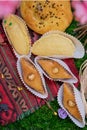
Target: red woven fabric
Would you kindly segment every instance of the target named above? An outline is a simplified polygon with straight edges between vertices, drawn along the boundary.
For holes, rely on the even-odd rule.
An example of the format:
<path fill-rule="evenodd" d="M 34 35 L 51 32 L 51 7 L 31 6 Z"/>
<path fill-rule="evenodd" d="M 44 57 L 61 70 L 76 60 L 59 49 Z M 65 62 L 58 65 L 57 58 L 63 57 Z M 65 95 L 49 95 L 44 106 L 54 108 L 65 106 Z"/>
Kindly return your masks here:
<path fill-rule="evenodd" d="M 2 108 L 2 110 L 0 111 L 0 122 L 2 125 L 5 125 L 8 124 L 9 122 L 14 122 L 17 119 L 17 112 L 13 103 L 12 103 L 12 100 L 9 98 L 8 93 L 6 91 L 5 87 L 4 88 L 2 84 L 0 84 L 0 94 L 1 94 L 1 102 L 0 102 L 0 105 L 3 104 L 6 105 L 8 107 L 8 110 L 5 109 L 5 108 Z M 0 106 L 0 107 L 2 107 Z"/>
<path fill-rule="evenodd" d="M 15 121 L 19 118 L 21 114 L 25 112 L 30 111 L 30 113 L 34 112 L 36 109 L 44 104 L 45 104 L 45 102 L 44 100 L 39 98 L 35 96 L 31 93 L 25 88 L 20 80 L 20 79 L 17 72 L 16 65 L 17 59 L 13 53 L 12 49 L 7 40 L 4 33 L 1 24 L 0 26 L 0 43 L 2 43 L 2 45 L 0 45 L 0 71 L 4 76 L 4 78 L 1 77 L 0 80 L 0 90 L 1 98 L 0 105 L 3 104 L 4 104 L 5 108 L 1 108 L 0 113 L 0 122 L 2 125 L 6 125 L 7 124 Z M 48 94 L 49 92 L 47 100 L 51 101 L 52 100 L 57 96 L 57 94 L 59 86 L 60 86 L 58 82 L 56 82 L 49 80 L 46 78 L 45 78 L 47 86 Z M 73 59 L 67 59 L 63 61 L 70 67 L 70 68 L 74 75 L 78 78 L 78 72 L 75 66 L 74 61 Z M 24 89 L 20 91 L 19 92 L 18 87 L 22 87 Z M 76 88 L 78 86 L 79 82 L 75 84 Z M 7 44 L 5 45 L 4 46 L 4 41 Z M 7 106 L 8 109 L 6 109 L 6 104 Z"/>

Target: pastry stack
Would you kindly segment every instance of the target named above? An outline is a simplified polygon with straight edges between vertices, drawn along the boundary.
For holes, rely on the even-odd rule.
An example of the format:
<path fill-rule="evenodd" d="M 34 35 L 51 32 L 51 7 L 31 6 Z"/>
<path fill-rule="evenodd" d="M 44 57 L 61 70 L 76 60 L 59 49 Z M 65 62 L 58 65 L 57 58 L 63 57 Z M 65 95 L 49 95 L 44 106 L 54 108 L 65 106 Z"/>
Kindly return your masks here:
<path fill-rule="evenodd" d="M 48 93 L 47 91 L 46 84 L 44 76 L 45 76 L 50 80 L 56 81 L 60 81 L 64 83 L 60 88 L 59 92 L 58 93 L 58 102 L 62 108 L 66 111 L 70 118 L 80 127 L 84 127 L 85 123 L 84 119 L 85 119 L 84 107 L 80 108 L 82 104 L 82 100 L 81 99 L 80 94 L 73 84 L 77 82 L 78 81 L 68 66 L 62 59 L 69 58 L 82 58 L 84 55 L 84 49 L 82 45 L 79 40 L 72 36 L 63 32 L 70 24 L 73 18 L 70 6 L 70 1 L 56 1 L 52 0 L 48 1 L 41 1 L 37 0 L 39 1 L 23 1 L 21 2 L 20 11 L 23 18 L 23 19 L 20 17 L 16 15 L 11 14 L 6 17 L 3 21 L 3 27 L 10 44 L 12 48 L 14 53 L 18 59 L 17 62 L 17 68 L 20 78 L 24 84 L 25 87 L 31 92 L 35 95 L 43 99 L 48 97 Z M 43 34 L 39 39 L 35 41 L 33 45 L 31 47 L 31 38 L 27 25 L 30 28 L 34 31 L 40 34 Z M 32 56 L 35 57 L 33 61 Z"/>
<path fill-rule="evenodd" d="M 12 14 L 10 15 L 4 19 L 3 24 L 4 29 L 7 37 L 13 49 L 13 51 L 17 58 L 18 58 L 17 63 L 17 67 L 20 77 L 26 88 L 30 91 L 35 95 L 41 98 L 47 98 L 48 94 L 47 89 L 46 91 L 46 86 L 45 81 L 42 74 L 38 69 L 36 65 L 30 60 L 31 52 L 31 40 L 30 35 L 28 31 L 28 29 L 24 20 L 18 16 L 16 15 L 12 15 Z"/>

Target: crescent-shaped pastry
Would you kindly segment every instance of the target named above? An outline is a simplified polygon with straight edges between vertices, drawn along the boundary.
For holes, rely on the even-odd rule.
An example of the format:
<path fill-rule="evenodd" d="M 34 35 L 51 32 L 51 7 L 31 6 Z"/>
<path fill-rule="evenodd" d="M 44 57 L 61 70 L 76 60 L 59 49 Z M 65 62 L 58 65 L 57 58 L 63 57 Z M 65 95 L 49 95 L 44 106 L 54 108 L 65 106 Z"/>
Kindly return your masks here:
<path fill-rule="evenodd" d="M 57 33 L 52 33 L 48 34 L 42 37 L 34 43 L 31 50 L 34 55 L 45 56 L 53 56 L 51 57 L 59 55 L 61 56 L 65 56 L 72 57 L 74 55 L 75 49 L 75 45 L 74 45 L 72 40 L 64 36 Z"/>

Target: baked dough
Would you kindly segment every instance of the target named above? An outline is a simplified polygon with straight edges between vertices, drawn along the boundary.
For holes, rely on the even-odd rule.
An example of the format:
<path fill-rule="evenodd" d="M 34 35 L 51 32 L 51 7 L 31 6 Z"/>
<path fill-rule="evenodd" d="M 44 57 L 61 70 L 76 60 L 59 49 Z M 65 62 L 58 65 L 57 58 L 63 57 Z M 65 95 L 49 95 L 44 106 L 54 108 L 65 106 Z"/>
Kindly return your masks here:
<path fill-rule="evenodd" d="M 9 38 L 10 43 L 14 49 L 15 49 L 18 54 L 22 55 L 26 55 L 28 54 L 30 50 L 30 46 L 31 40 L 29 35 L 28 32 L 27 28 L 24 21 L 18 16 L 11 14 L 7 16 L 3 21 L 3 26 L 5 30 L 8 40 Z"/>
<path fill-rule="evenodd" d="M 58 1 L 53 0 L 45 1 L 47 0 L 40 1 L 42 0 L 34 0 L 30 1 L 22 1 L 20 7 L 20 11 L 22 16 L 26 22 L 29 27 L 36 32 L 40 34 L 42 34 L 51 30 L 59 30 L 63 31 L 69 26 L 71 22 L 73 17 L 72 14 L 70 3 L 70 0 L 64 1 L 66 0 L 56 0 Z"/>
<path fill-rule="evenodd" d="M 73 91 L 71 87 L 68 83 L 64 83 L 63 86 L 63 104 L 67 111 L 75 118 L 81 122 L 82 120 L 82 118 L 78 109 L 77 106 L 74 95 Z"/>
<path fill-rule="evenodd" d="M 49 59 L 39 59 L 38 62 L 41 67 L 50 78 L 55 79 L 68 79 L 72 78 L 71 74 L 65 69 L 63 68 L 65 67 L 63 67 L 57 62 L 53 60 Z"/>
<path fill-rule="evenodd" d="M 22 74 L 24 82 L 30 87 L 36 91 L 42 94 L 44 94 L 45 91 L 44 90 L 42 80 L 39 73 L 35 67 L 31 62 L 28 62 L 30 61 L 24 58 L 21 58 L 20 62 L 21 64 Z"/>
<path fill-rule="evenodd" d="M 52 34 L 47 34 L 47 35 L 42 37 L 34 43 L 31 50 L 34 55 L 45 56 L 58 56 L 56 55 L 63 56 L 68 56 L 72 57 L 74 54 L 75 50 L 75 46 L 73 42 L 74 41 L 70 41 L 72 40 L 64 36 L 57 33 L 50 33 Z"/>

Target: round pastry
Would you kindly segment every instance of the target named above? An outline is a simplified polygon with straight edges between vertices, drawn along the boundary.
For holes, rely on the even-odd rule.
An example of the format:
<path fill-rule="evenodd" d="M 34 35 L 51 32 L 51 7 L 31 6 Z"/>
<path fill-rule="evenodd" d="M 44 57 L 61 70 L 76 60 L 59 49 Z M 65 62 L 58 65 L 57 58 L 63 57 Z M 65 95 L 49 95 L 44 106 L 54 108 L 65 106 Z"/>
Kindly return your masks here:
<path fill-rule="evenodd" d="M 70 3 L 70 0 L 64 1 L 46 0 L 41 1 L 39 0 L 36 1 L 34 0 L 30 1 L 22 1 L 20 7 L 20 11 L 22 16 L 26 22 L 29 27 L 36 32 L 40 34 L 44 34 L 44 33 L 49 31 L 52 30 L 59 30 L 63 31 L 69 26 L 71 22 L 73 17 L 72 14 Z"/>

